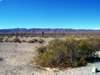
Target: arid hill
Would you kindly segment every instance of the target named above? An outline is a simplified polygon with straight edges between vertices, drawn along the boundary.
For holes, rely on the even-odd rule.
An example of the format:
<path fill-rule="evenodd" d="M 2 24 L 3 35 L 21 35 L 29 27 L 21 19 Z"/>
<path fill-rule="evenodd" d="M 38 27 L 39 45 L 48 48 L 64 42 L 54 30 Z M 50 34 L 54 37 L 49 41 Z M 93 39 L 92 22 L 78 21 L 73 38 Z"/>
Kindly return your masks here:
<path fill-rule="evenodd" d="M 75 35 L 100 35 L 100 30 L 90 30 L 86 29 L 88 30 L 84 29 L 46 29 L 36 28 L 30 29 L 20 28 L 16 28 L 14 29 L 0 29 L 0 35 L 14 35 L 27 36 L 59 36 L 72 35 L 72 34 Z"/>

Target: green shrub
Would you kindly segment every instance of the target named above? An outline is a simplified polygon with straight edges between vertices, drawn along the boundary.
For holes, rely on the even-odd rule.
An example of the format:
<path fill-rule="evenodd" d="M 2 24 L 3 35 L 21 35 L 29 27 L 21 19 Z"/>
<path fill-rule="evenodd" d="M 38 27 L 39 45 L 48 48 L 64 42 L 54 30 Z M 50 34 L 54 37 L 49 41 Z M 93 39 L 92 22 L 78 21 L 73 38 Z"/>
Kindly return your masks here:
<path fill-rule="evenodd" d="M 45 53 L 47 49 L 47 47 L 45 46 L 43 46 L 37 49 L 37 50 L 39 54 Z"/>
<path fill-rule="evenodd" d="M 87 64 L 88 63 L 86 59 L 86 58 L 90 57 L 95 53 L 95 49 L 93 43 L 97 40 L 83 39 L 78 39 L 78 40 L 75 38 L 67 38 L 69 39 L 61 40 L 57 39 L 50 41 L 48 45 L 46 46 L 45 46 L 38 48 L 38 54 L 35 58 L 35 62 L 39 65 L 46 67 L 72 67 L 83 66 Z"/>

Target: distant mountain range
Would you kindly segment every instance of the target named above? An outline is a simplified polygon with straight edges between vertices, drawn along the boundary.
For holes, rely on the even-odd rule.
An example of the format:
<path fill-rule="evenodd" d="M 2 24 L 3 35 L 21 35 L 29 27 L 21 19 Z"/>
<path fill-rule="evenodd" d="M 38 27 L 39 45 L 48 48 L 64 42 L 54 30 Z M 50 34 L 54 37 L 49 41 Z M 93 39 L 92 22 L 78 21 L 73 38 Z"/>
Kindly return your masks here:
<path fill-rule="evenodd" d="M 37 35 L 45 34 L 43 35 L 48 34 L 53 34 L 60 35 L 63 34 L 61 35 L 74 34 L 79 34 L 77 35 L 82 34 L 93 34 L 100 35 L 100 30 L 90 30 L 86 29 L 88 30 L 84 29 L 47 29 L 43 28 L 45 29 L 37 28 L 28 29 L 22 28 L 16 28 L 14 29 L 0 29 L 0 35 L 12 35 L 16 34 L 23 35 L 21 34 L 26 35 L 34 35 L 39 34 Z"/>

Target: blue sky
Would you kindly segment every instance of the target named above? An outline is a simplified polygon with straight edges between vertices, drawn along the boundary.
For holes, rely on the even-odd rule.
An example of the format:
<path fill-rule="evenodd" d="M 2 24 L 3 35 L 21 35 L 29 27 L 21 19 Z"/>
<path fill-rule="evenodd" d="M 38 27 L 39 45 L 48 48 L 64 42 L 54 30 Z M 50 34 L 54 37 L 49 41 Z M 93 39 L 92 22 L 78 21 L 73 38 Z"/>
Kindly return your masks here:
<path fill-rule="evenodd" d="M 0 0 L 0 28 L 67 28 L 84 29 L 100 29 L 100 0 Z"/>

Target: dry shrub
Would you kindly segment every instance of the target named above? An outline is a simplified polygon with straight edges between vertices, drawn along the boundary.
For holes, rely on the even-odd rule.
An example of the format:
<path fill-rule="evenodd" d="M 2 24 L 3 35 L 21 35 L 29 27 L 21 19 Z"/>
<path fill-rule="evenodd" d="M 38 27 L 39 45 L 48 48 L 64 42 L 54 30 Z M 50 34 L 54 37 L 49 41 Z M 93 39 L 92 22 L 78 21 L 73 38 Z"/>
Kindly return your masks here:
<path fill-rule="evenodd" d="M 97 51 L 100 45 L 100 40 L 98 39 L 92 39 L 94 38 L 90 39 L 92 38 L 85 39 L 81 39 L 79 38 L 78 40 L 72 37 L 70 38 L 68 38 L 64 40 L 55 39 L 55 40 L 50 41 L 48 45 L 47 46 L 43 46 L 39 48 L 38 48 L 37 52 L 38 50 L 38 54 L 35 58 L 35 62 L 39 65 L 46 67 L 72 67 L 83 66 L 87 64 L 88 63 L 86 59 L 89 57 L 92 57 L 94 54 L 97 48 Z"/>

